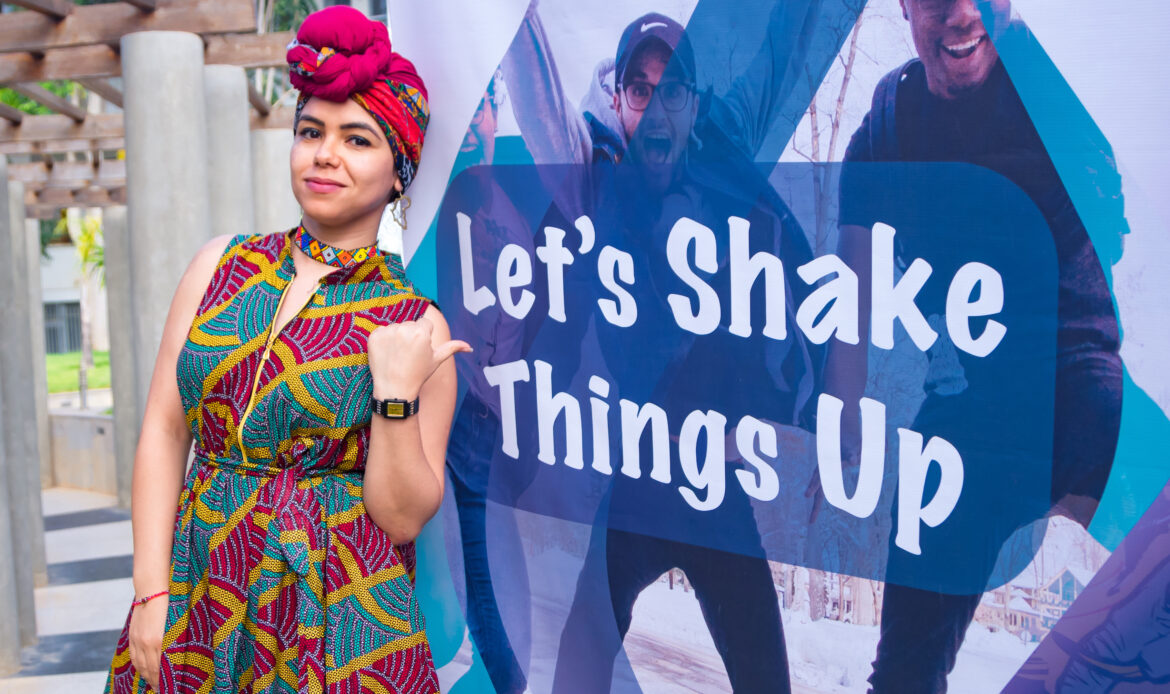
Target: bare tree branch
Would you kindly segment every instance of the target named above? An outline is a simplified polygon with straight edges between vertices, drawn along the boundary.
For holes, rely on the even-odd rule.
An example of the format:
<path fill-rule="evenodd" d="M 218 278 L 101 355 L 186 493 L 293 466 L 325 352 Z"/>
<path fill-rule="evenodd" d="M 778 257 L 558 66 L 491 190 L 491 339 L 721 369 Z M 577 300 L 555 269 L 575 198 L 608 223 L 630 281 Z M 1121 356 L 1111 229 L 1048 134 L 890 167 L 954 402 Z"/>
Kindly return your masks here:
<path fill-rule="evenodd" d="M 806 65 L 806 73 L 810 91 L 812 96 L 808 111 L 809 115 L 811 135 L 810 148 L 812 153 L 812 157 L 811 161 L 819 161 L 820 157 L 819 129 L 818 122 L 817 100 L 818 92 L 817 85 L 813 79 L 808 67 Z"/>
<path fill-rule="evenodd" d="M 807 154 L 794 145 L 792 147 L 792 151 L 804 158 L 811 163 L 815 161 Z"/>
<path fill-rule="evenodd" d="M 833 122 L 833 126 L 830 138 L 827 160 L 834 161 L 837 141 L 839 134 L 839 122 L 844 111 L 845 99 L 856 56 L 858 39 L 864 18 L 864 13 L 860 13 L 858 17 L 852 33 L 849 52 L 841 87 L 838 96 Z"/>

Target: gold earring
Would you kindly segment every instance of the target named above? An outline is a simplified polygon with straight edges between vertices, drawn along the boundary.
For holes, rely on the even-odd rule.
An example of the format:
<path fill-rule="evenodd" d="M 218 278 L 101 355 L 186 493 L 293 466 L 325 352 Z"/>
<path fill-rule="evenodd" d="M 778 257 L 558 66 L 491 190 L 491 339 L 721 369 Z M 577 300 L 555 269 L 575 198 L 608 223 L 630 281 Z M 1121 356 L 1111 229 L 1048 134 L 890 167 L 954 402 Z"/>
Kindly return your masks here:
<path fill-rule="evenodd" d="M 407 228 L 406 213 L 411 204 L 410 198 L 403 192 L 390 204 L 390 212 L 395 222 L 404 232 Z"/>

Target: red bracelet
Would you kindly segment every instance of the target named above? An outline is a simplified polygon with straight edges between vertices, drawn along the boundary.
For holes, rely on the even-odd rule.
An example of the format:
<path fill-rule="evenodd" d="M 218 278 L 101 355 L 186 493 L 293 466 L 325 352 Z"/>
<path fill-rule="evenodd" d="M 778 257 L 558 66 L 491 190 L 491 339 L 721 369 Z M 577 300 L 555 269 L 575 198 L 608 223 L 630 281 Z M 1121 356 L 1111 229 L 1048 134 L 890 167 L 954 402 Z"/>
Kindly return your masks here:
<path fill-rule="evenodd" d="M 142 598 L 132 600 L 132 607 L 135 607 L 143 605 L 156 598 L 165 595 L 169 595 L 169 590 L 165 590 Z"/>

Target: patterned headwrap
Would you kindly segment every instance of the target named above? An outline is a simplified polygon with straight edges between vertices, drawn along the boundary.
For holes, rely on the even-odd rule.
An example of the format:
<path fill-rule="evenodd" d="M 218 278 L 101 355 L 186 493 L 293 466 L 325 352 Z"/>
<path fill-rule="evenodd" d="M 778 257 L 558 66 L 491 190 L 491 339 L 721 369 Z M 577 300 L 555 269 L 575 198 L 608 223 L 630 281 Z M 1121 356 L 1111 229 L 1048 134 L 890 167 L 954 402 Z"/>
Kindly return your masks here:
<path fill-rule="evenodd" d="M 294 41 L 288 45 L 287 59 L 292 85 L 301 91 L 297 104 L 296 120 L 310 96 L 340 103 L 351 98 L 368 111 L 382 128 L 395 154 L 395 166 L 404 189 L 411 183 L 417 170 L 429 116 L 426 88 L 411 62 L 392 50 L 386 25 L 367 19 L 359 10 L 339 5 L 325 8 L 308 16 L 302 24 Z"/>

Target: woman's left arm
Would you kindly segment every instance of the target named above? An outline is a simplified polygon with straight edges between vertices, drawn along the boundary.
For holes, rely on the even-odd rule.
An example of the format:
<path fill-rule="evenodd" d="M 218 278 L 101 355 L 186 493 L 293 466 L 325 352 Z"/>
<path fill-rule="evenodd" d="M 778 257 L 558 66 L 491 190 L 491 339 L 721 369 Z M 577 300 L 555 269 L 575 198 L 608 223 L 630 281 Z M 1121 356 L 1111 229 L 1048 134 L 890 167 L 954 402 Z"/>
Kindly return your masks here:
<path fill-rule="evenodd" d="M 472 350 L 465 342 L 451 339 L 446 320 L 432 305 L 417 321 L 382 326 L 371 333 L 368 340 L 368 354 L 375 398 L 410 400 L 419 397 L 419 413 L 402 419 L 389 419 L 372 414 L 370 441 L 363 486 L 363 499 L 368 515 L 396 544 L 412 541 L 438 509 L 443 497 L 445 452 L 455 404 L 457 377 L 453 356 L 456 352 Z"/>

